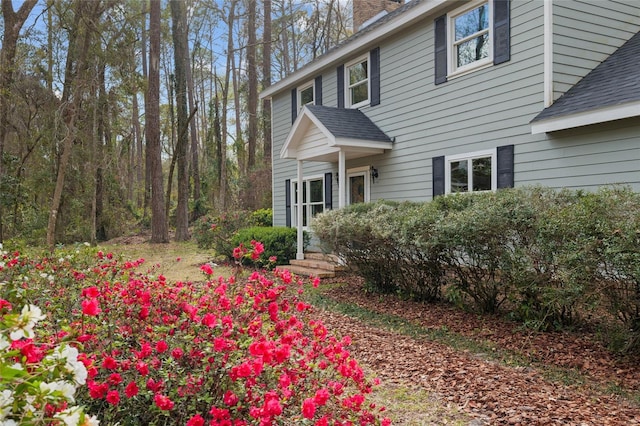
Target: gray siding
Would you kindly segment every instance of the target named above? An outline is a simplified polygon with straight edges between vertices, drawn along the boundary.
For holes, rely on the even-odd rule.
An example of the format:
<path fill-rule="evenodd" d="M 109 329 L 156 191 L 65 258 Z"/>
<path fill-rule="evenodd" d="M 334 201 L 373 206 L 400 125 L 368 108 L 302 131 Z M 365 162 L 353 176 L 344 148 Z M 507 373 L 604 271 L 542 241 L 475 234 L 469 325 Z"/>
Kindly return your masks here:
<path fill-rule="evenodd" d="M 383 154 L 347 162 L 347 168 L 372 165 L 378 169 L 379 177 L 371 186 L 371 199 L 426 201 L 432 197 L 432 158 L 436 156 L 461 154 L 490 149 L 505 145 L 515 144 L 515 186 L 540 184 L 555 187 L 592 188 L 604 184 L 625 183 L 640 191 L 640 125 L 633 119 L 548 134 L 531 135 L 530 121 L 543 109 L 543 43 L 543 2 L 536 0 L 513 0 L 511 8 L 511 61 L 463 75 L 436 86 L 434 82 L 434 14 L 399 34 L 384 40 L 380 45 L 381 102 L 378 106 L 361 108 L 395 142 L 393 149 Z M 640 22 L 632 23 L 623 22 L 626 16 L 633 22 L 640 9 L 640 1 L 636 7 L 629 6 L 634 0 L 619 2 L 595 0 L 584 2 L 558 0 L 554 2 L 555 26 L 559 32 L 555 37 L 556 87 L 569 87 L 640 29 Z M 279 225 L 284 225 L 284 180 L 296 178 L 296 161 L 280 160 L 279 153 L 291 126 L 289 91 L 274 98 L 274 202 L 274 222 Z M 304 176 L 316 176 L 333 171 L 333 205 L 337 207 L 336 163 L 305 163 Z M 336 107 L 336 68 L 323 71 L 323 104 Z M 580 30 L 568 31 L 571 16 L 595 25 L 578 24 Z M 602 28 L 608 19 L 621 20 L 608 24 L 622 29 Z M 603 3 L 609 4 L 611 19 L 603 9 Z M 594 55 L 590 49 L 598 39 Z M 354 57 L 365 53 L 361 51 L 349 56 Z"/>
<path fill-rule="evenodd" d="M 640 12 L 638 0 L 570 0 L 553 1 L 554 33 L 553 37 L 554 63 L 554 99 L 557 99 L 637 32 L 640 25 Z"/>

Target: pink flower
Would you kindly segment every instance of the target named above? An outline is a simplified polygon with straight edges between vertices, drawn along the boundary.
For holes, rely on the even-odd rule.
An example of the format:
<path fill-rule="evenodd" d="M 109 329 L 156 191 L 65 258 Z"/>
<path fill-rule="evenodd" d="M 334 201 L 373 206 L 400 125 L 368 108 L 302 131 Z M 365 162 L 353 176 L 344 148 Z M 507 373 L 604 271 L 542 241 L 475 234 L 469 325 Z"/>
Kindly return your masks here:
<path fill-rule="evenodd" d="M 224 395 L 223 398 L 223 402 L 228 406 L 232 407 L 236 405 L 239 401 L 239 399 L 232 391 L 228 390 Z"/>
<path fill-rule="evenodd" d="M 138 361 L 135 366 L 136 370 L 138 371 L 140 375 L 145 376 L 149 373 L 149 369 L 147 363 L 146 363 L 142 361 Z"/>
<path fill-rule="evenodd" d="M 137 395 L 139 391 L 139 389 L 136 383 L 132 381 L 126 386 L 125 391 L 125 395 L 129 398 L 131 398 Z"/>
<path fill-rule="evenodd" d="M 156 347 L 156 351 L 159 353 L 163 353 L 168 350 L 168 344 L 163 340 L 161 340 L 157 342 Z"/>
<path fill-rule="evenodd" d="M 94 316 L 98 315 L 101 311 L 97 298 L 89 298 L 91 299 L 86 299 L 82 301 L 81 305 L 83 314 L 90 316 Z"/>
<path fill-rule="evenodd" d="M 91 298 L 97 298 L 100 294 L 99 290 L 94 286 L 86 288 L 81 291 L 81 296 Z"/>
<path fill-rule="evenodd" d="M 160 394 L 156 394 L 154 397 L 154 401 L 157 407 L 161 409 L 166 411 L 171 410 L 174 406 L 174 402 L 172 401 L 167 397 Z"/>
<path fill-rule="evenodd" d="M 307 419 L 311 419 L 314 417 L 316 409 L 316 404 L 313 398 L 308 398 L 303 401 L 302 410 L 303 417 Z"/>
<path fill-rule="evenodd" d="M 122 378 L 120 374 L 118 373 L 112 373 L 107 379 L 108 383 L 112 385 L 113 386 L 115 386 L 121 383 L 122 382 Z"/>
<path fill-rule="evenodd" d="M 117 390 L 112 390 L 107 393 L 106 400 L 109 403 L 113 405 L 117 405 L 119 403 L 120 399 L 120 398 L 119 394 Z"/>
<path fill-rule="evenodd" d="M 203 316 L 202 320 L 202 324 L 212 328 L 213 326 L 214 328 L 217 322 L 217 318 L 214 314 L 208 313 Z"/>
<path fill-rule="evenodd" d="M 187 426 L 204 426 L 205 422 L 204 418 L 198 414 L 189 419 L 186 425 Z"/>
<path fill-rule="evenodd" d="M 200 268 L 201 271 L 207 275 L 211 275 L 213 274 L 213 270 L 211 266 L 207 263 L 205 264 L 203 264 Z"/>
<path fill-rule="evenodd" d="M 175 348 L 171 353 L 172 357 L 177 360 L 181 358 L 184 354 L 183 350 L 180 348 Z"/>
<path fill-rule="evenodd" d="M 111 370 L 116 369 L 118 366 L 118 362 L 113 358 L 109 356 L 107 356 L 103 361 L 102 366 L 103 368 Z"/>

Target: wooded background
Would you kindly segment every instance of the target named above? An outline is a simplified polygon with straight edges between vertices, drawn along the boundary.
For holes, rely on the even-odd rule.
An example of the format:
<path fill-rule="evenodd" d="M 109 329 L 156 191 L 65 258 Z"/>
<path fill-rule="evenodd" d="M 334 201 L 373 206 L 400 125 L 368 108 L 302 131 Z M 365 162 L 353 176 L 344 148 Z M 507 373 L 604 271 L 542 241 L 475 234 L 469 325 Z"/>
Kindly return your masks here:
<path fill-rule="evenodd" d="M 58 243 L 95 242 L 150 228 L 153 242 L 168 242 L 170 229 L 175 229 L 175 240 L 189 239 L 189 224 L 205 214 L 220 214 L 233 209 L 271 208 L 271 136 L 269 100 L 259 101 L 258 92 L 325 52 L 352 33 L 351 4 L 342 0 L 19 0 L 1 0 L 0 112 L 0 242 L 10 239 L 53 247 Z"/>

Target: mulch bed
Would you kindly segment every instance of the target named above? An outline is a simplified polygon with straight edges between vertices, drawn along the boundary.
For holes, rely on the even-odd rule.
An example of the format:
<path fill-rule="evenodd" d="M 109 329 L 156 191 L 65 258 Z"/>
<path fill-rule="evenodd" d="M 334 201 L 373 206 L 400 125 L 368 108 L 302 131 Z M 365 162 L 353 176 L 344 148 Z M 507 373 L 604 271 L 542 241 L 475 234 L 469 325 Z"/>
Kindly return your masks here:
<path fill-rule="evenodd" d="M 425 338 L 416 339 L 339 314 L 325 311 L 319 313 L 327 326 L 352 338 L 352 353 L 364 365 L 373 370 L 384 383 L 417 386 L 436 394 L 441 401 L 455 406 L 475 419 L 475 424 L 544 425 L 551 424 L 574 425 L 640 425 L 640 406 L 606 390 L 615 388 L 630 391 L 640 392 L 640 363 L 638 359 L 625 359 L 611 353 L 599 342 L 594 334 L 583 332 L 560 332 L 540 333 L 522 329 L 519 325 L 496 316 L 484 316 L 462 311 L 446 304 L 428 304 L 402 300 L 396 297 L 366 294 L 361 278 L 352 276 L 336 280 L 350 284 L 332 288 L 328 296 L 334 300 L 358 305 L 371 311 L 398 316 L 426 328 L 444 329 L 493 345 L 496 349 L 513 351 L 531 361 L 531 366 L 508 366 L 493 360 L 487 354 L 456 350 Z M 588 379 L 585 384 L 568 386 L 546 379 L 541 373 L 540 366 L 576 371 Z"/>

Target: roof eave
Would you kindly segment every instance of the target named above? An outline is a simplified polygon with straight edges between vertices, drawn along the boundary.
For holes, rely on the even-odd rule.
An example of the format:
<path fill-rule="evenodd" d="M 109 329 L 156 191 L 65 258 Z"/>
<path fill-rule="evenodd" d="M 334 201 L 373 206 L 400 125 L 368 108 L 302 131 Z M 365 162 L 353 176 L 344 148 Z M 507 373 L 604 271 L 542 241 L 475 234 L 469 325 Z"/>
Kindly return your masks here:
<path fill-rule="evenodd" d="M 618 105 L 601 108 L 593 109 L 585 111 L 531 122 L 531 133 L 534 134 L 546 133 L 601 123 L 632 117 L 640 116 L 640 100 Z"/>
<path fill-rule="evenodd" d="M 432 12 L 436 12 L 442 5 L 452 0 L 425 0 L 424 2 L 409 10 L 399 15 L 387 23 L 376 28 L 364 35 L 356 38 L 342 46 L 321 56 L 316 60 L 311 62 L 306 66 L 302 68 L 263 90 L 259 96 L 260 99 L 271 98 L 276 94 L 287 89 L 297 86 L 301 82 L 306 81 L 315 76 L 323 69 L 338 63 L 353 52 L 373 44 L 379 40 L 401 30 L 405 27 L 414 23 L 419 20 L 424 16 Z"/>

